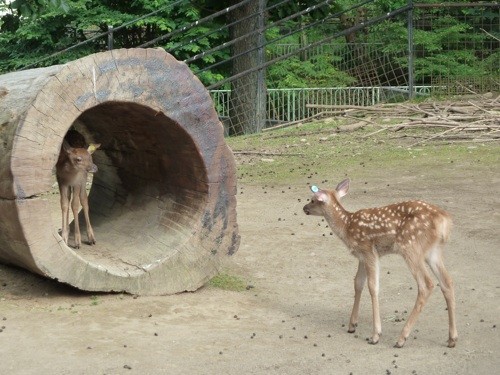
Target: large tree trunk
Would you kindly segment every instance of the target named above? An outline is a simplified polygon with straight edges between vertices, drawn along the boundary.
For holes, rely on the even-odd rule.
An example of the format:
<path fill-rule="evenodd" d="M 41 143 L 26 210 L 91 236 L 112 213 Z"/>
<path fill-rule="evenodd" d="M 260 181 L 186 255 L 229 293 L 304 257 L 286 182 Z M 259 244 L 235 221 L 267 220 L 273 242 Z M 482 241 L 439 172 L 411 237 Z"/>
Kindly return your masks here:
<path fill-rule="evenodd" d="M 232 64 L 232 75 L 242 75 L 231 82 L 230 117 L 230 123 L 229 134 L 245 134 L 259 132 L 265 126 L 266 112 L 266 97 L 265 72 L 264 68 L 246 73 L 245 72 L 256 68 L 264 64 L 265 57 L 263 44 L 265 39 L 263 31 L 255 32 L 264 28 L 264 11 L 267 0 L 254 0 L 229 13 L 228 18 L 231 23 L 250 15 L 254 16 L 234 25 L 230 29 L 230 39 L 243 38 L 231 46 Z"/>
<path fill-rule="evenodd" d="M 34 272 L 89 291 L 122 291 L 138 294 L 168 294 L 197 289 L 216 273 L 223 259 L 237 250 L 239 241 L 236 219 L 236 183 L 234 159 L 223 138 L 223 130 L 207 91 L 186 65 L 159 49 L 131 49 L 100 53 L 63 65 L 12 73 L 0 76 L 0 261 L 26 268 Z M 97 242 L 95 246 L 84 245 L 78 251 L 66 245 L 60 237 L 61 217 L 54 170 L 65 133 L 72 127 L 83 134 L 89 142 L 101 143 L 101 148 L 94 153 L 94 161 L 100 169 L 94 176 L 89 198 L 91 219 Z"/>

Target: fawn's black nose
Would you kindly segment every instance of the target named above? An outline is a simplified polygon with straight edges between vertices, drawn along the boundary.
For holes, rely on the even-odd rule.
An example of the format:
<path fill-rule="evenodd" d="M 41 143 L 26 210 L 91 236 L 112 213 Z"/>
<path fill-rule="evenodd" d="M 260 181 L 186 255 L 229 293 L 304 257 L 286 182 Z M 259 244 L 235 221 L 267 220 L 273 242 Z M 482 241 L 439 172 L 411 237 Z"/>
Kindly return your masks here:
<path fill-rule="evenodd" d="M 307 206 L 305 206 L 304 205 L 303 210 L 306 215 L 309 215 L 310 214 L 309 210 Z"/>

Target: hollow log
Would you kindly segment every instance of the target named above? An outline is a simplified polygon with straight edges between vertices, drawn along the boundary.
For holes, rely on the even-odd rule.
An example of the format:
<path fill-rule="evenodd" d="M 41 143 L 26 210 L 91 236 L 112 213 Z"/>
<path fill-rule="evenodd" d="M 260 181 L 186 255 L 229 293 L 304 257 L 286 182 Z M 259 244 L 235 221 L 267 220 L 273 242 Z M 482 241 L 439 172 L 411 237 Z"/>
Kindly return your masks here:
<path fill-rule="evenodd" d="M 144 295 L 160 295 L 196 290 L 217 273 L 223 260 L 238 249 L 239 239 L 236 217 L 236 182 L 234 158 L 224 139 L 223 130 L 208 92 L 187 66 L 160 49 L 123 49 L 95 54 L 63 65 L 11 73 L 0 76 L 0 262 L 25 268 L 33 272 L 87 291 L 113 291 Z M 64 137 L 69 129 L 75 129 L 85 136 L 87 142 L 101 143 L 101 147 L 92 155 L 99 171 L 93 177 L 89 194 L 90 217 L 97 242 L 94 246 L 87 245 L 84 224 L 81 218 L 83 243 L 80 249 L 72 248 L 71 238 L 67 246 L 60 237 L 61 213 L 55 173 L 55 167 Z"/>

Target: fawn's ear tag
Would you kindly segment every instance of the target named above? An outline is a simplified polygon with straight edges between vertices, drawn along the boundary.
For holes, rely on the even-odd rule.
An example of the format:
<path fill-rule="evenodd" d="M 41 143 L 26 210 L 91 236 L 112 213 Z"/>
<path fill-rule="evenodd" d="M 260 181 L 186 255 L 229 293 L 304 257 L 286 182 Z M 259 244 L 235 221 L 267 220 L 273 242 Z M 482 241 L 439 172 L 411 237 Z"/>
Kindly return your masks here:
<path fill-rule="evenodd" d="M 311 188 L 310 188 L 313 193 L 315 193 L 319 192 L 319 188 L 315 185 L 312 185 Z"/>

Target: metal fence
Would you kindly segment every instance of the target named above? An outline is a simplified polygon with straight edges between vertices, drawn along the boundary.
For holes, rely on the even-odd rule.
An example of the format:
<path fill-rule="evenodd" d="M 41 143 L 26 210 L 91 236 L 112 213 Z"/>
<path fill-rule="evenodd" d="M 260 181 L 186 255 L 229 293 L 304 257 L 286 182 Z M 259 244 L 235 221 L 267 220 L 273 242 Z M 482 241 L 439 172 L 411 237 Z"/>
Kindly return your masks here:
<path fill-rule="evenodd" d="M 414 69 L 415 73 L 415 84 L 426 84 L 431 86 L 431 94 L 438 95 L 456 95 L 480 93 L 498 91 L 500 84 L 500 3 L 477 2 L 473 3 L 456 3 L 444 4 L 415 4 L 413 19 L 413 47 L 416 58 Z M 431 44 L 425 45 L 419 41 L 422 36 L 435 38 L 440 44 L 435 46 Z M 429 64 L 424 68 L 422 61 L 435 62 L 438 69 Z M 454 30 L 452 34 L 446 30 Z"/>
<path fill-rule="evenodd" d="M 409 86 L 379 86 L 375 87 L 336 87 L 281 89 L 268 89 L 266 99 L 266 127 L 288 122 L 295 122 L 315 118 L 322 115 L 326 116 L 333 111 L 324 110 L 328 106 L 340 106 L 344 105 L 367 106 L 385 102 L 401 101 L 407 98 L 409 94 Z M 230 117 L 231 99 L 231 90 L 211 90 L 210 92 L 219 116 L 227 122 Z M 446 90 L 446 87 L 426 86 L 413 86 L 414 92 L 420 96 L 427 96 Z"/>
<path fill-rule="evenodd" d="M 315 115 L 318 112 L 312 108 L 306 107 L 313 105 L 334 105 L 343 104 L 367 106 L 376 104 L 381 102 L 381 87 L 334 87 L 332 88 L 307 88 L 285 89 L 268 89 L 266 101 L 266 117 L 269 124 L 298 121 Z M 212 90 L 211 94 L 219 114 L 223 117 L 229 117 L 229 113 L 231 98 L 231 90 Z"/>

